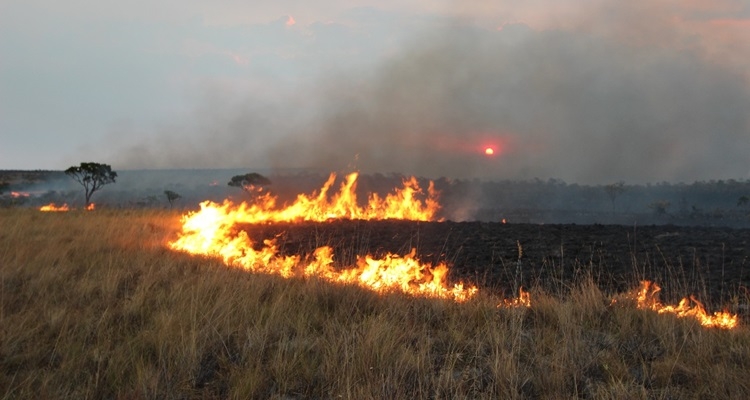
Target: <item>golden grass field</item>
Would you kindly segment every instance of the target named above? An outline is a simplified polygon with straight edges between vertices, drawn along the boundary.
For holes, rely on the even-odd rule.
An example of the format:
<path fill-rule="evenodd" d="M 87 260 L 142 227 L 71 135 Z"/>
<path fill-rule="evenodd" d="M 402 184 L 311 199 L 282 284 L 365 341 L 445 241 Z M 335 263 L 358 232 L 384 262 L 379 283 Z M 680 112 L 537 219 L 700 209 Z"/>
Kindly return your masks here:
<path fill-rule="evenodd" d="M 217 260 L 173 252 L 165 246 L 180 228 L 180 214 L 164 211 L 103 209 L 92 212 L 43 213 L 30 209 L 0 209 L 0 399 L 299 399 L 306 398 L 381 399 L 534 398 L 653 399 L 750 399 L 750 332 L 744 324 L 733 330 L 702 328 L 696 320 L 656 314 L 626 306 L 610 306 L 610 298 L 591 280 L 564 293 L 546 293 L 531 287 L 532 307 L 497 308 L 498 298 L 484 292 L 464 303 L 371 292 L 357 287 L 336 285 L 312 278 L 285 279 L 227 267 Z"/>

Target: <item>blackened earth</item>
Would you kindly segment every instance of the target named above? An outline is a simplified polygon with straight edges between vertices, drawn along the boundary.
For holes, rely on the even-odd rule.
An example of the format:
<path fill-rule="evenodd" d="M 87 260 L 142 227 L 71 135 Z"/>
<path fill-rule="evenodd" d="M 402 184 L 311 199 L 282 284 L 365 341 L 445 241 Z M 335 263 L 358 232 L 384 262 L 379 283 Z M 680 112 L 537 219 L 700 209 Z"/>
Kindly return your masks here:
<path fill-rule="evenodd" d="M 426 263 L 446 262 L 450 267 L 450 278 L 452 282 L 464 281 L 509 297 L 515 293 L 518 285 L 543 288 L 551 293 L 562 293 L 590 276 L 607 294 L 632 290 L 642 279 L 653 280 L 663 287 L 662 301 L 672 302 L 691 294 L 709 306 L 720 307 L 738 296 L 746 298 L 750 281 L 750 229 L 740 229 L 709 227 L 660 226 L 508 224 L 481 222 L 344 221 L 333 221 L 323 223 L 284 223 L 240 226 L 258 246 L 263 240 L 275 238 L 282 254 L 297 254 L 310 255 L 315 248 L 326 245 L 333 247 L 335 262 L 342 267 L 353 265 L 357 257 L 366 254 L 381 256 L 387 253 L 403 255 L 415 249 L 417 258 Z"/>

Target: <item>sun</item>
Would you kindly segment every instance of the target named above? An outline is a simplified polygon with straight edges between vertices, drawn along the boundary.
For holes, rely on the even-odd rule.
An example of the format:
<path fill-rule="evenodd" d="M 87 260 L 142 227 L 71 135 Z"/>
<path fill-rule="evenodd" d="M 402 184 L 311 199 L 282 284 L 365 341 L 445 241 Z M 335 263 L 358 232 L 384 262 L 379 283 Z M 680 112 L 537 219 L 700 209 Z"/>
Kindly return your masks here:
<path fill-rule="evenodd" d="M 493 148 L 491 147 L 486 147 L 484 150 L 484 154 L 488 156 L 490 156 L 494 155 L 495 152 Z"/>

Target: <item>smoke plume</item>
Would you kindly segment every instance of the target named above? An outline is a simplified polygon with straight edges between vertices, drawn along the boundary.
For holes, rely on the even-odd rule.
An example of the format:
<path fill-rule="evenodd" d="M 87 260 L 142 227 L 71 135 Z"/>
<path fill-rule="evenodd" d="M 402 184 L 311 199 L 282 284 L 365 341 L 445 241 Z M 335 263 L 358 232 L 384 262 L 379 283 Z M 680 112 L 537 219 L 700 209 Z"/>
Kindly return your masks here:
<path fill-rule="evenodd" d="M 742 76 L 728 67 L 717 65 L 693 50 L 666 51 L 662 48 L 616 42 L 606 37 L 594 37 L 574 32 L 551 31 L 537 32 L 519 23 L 494 32 L 459 25 L 445 31 L 416 40 L 378 70 L 373 80 L 351 77 L 328 83 L 313 106 L 320 109 L 320 117 L 312 126 L 283 141 L 271 150 L 271 159 L 280 167 L 293 160 L 301 166 L 338 170 L 356 161 L 356 166 L 364 171 L 400 172 L 429 176 L 529 179 L 553 177 L 572 182 L 601 183 L 620 179 L 632 182 L 675 180 L 680 181 L 728 177 L 750 177 L 747 163 L 750 97 Z M 481 154 L 488 144 L 500 148 L 492 158 Z"/>
<path fill-rule="evenodd" d="M 214 168 L 235 167 L 308 168 L 327 171 L 393 172 L 431 177 L 506 179 L 556 178 L 575 183 L 609 183 L 621 180 L 631 183 L 750 178 L 747 156 L 750 152 L 750 74 L 745 63 L 729 56 L 741 40 L 726 43 L 699 39 L 685 28 L 690 21 L 718 17 L 700 9 L 672 18 L 664 7 L 651 6 L 652 2 L 639 1 L 593 8 L 590 13 L 573 13 L 565 23 L 533 28 L 522 22 L 497 26 L 458 19 L 440 22 L 395 44 L 392 50 L 380 52 L 376 63 L 362 63 L 356 68 L 333 68 L 307 82 L 295 81 L 284 88 L 255 87 L 243 94 L 217 84 L 187 122 L 164 126 L 140 144 L 118 154 L 120 166 L 141 168 Z M 309 29 L 327 29 L 330 38 L 341 37 L 344 28 L 318 25 Z M 327 61 L 332 65 L 353 63 L 342 58 Z M 493 147 L 495 155 L 484 155 L 485 147 Z M 325 54 L 336 54 L 329 43 Z"/>

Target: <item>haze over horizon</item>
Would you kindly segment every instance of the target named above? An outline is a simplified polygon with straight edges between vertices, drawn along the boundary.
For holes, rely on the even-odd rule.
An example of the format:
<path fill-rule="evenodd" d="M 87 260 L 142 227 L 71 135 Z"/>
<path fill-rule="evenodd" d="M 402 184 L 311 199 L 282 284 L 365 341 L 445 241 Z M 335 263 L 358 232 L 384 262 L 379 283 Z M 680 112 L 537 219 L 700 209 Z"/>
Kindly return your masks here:
<path fill-rule="evenodd" d="M 48 0 L 8 0 L 0 4 L 0 169 L 63 169 L 83 161 L 105 162 L 117 169 L 228 168 L 350 170 L 441 177 L 496 179 L 558 178 L 570 183 L 651 182 L 687 182 L 716 179 L 750 179 L 750 7 L 744 0 L 635 1 L 613 3 L 604 0 L 513 2 L 421 0 L 412 2 L 323 0 L 313 3 L 291 1 L 235 3 L 164 0 L 117 3 L 77 0 L 61 3 Z"/>

